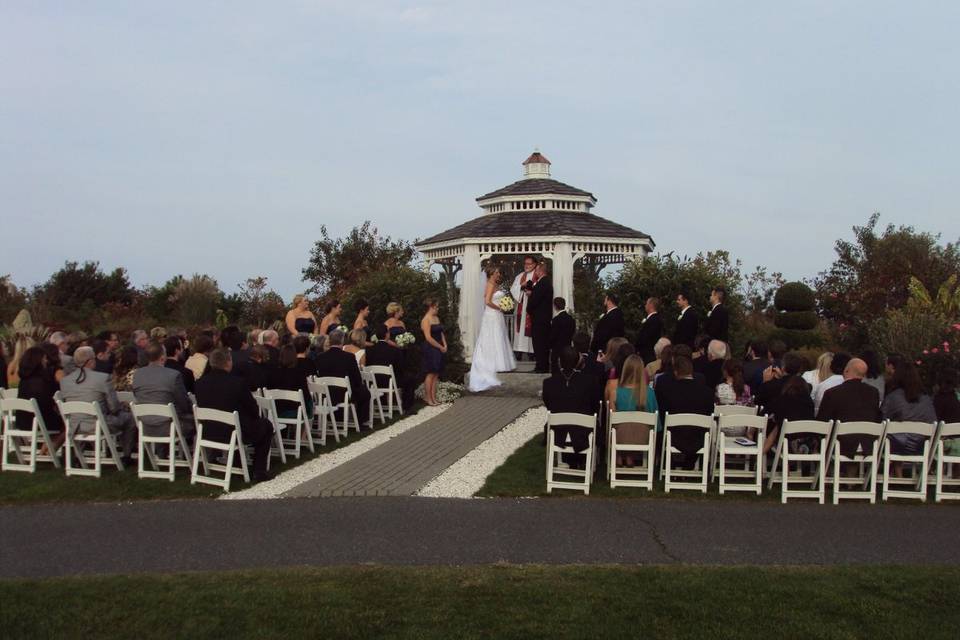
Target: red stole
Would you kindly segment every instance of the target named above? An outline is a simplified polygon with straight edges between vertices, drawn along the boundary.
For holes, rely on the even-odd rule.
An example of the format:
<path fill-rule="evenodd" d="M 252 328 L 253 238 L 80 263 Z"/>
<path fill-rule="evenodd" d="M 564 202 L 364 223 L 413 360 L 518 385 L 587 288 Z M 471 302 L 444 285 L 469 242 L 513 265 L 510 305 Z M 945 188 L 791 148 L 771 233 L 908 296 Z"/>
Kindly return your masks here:
<path fill-rule="evenodd" d="M 522 294 L 522 299 L 517 302 L 517 314 L 518 318 L 522 316 L 523 312 L 529 292 L 524 289 L 528 276 L 527 272 L 524 271 L 521 275 L 520 280 L 520 286 Z M 525 319 L 524 328 L 524 335 L 527 337 L 532 337 L 532 317 L 528 312 Z M 529 276 L 535 284 L 538 279 L 536 276 L 534 272 Z M 518 321 L 515 328 L 518 334 L 520 331 L 520 324 Z"/>

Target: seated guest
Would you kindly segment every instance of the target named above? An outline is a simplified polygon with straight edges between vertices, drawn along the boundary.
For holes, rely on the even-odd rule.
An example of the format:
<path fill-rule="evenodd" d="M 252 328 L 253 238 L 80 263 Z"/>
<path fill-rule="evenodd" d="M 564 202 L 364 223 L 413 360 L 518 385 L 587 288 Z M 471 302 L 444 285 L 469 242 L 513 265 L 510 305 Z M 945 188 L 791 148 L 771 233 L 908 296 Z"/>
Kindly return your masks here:
<path fill-rule="evenodd" d="M 361 329 L 355 329 L 348 334 L 348 344 L 344 345 L 343 350 L 348 353 L 352 354 L 356 359 L 359 366 L 364 366 L 365 362 L 365 347 L 367 340 L 367 336 L 365 331 Z"/>
<path fill-rule="evenodd" d="M 668 344 L 661 349 L 659 360 L 660 363 L 657 371 L 651 378 L 651 383 L 655 389 L 661 379 L 673 379 L 673 371 L 674 345 Z"/>
<path fill-rule="evenodd" d="M 179 373 L 184 384 L 185 389 L 188 393 L 193 392 L 195 382 L 192 371 L 186 368 L 182 361 L 183 351 L 183 340 L 178 336 L 174 335 L 168 337 L 163 344 L 166 355 L 164 366 Z"/>
<path fill-rule="evenodd" d="M 131 391 L 134 371 L 139 365 L 141 357 L 136 347 L 129 345 L 121 349 L 111 377 L 111 385 L 114 391 Z M 145 351 L 143 358 L 146 358 Z"/>
<path fill-rule="evenodd" d="M 766 342 L 755 340 L 748 343 L 747 351 L 744 360 L 743 372 L 745 382 L 749 384 L 752 380 L 768 366 L 768 348 Z"/>
<path fill-rule="evenodd" d="M 661 371 L 662 363 L 661 356 L 665 348 L 671 346 L 671 340 L 665 337 L 660 337 L 653 346 L 653 352 L 655 359 L 646 365 L 646 371 L 648 379 L 653 380 L 656 375 Z"/>
<path fill-rule="evenodd" d="M 45 354 L 45 370 L 48 377 L 58 383 L 62 380 L 66 373 L 63 365 L 64 361 L 61 354 L 56 345 L 48 342 L 40 345 Z M 75 370 L 74 362 L 72 356 L 69 359 L 70 366 Z"/>
<path fill-rule="evenodd" d="M 106 341 L 98 338 L 96 338 L 91 342 L 91 346 L 94 350 L 95 356 L 95 363 L 94 370 L 103 373 L 110 375 L 113 371 L 113 365 Z"/>
<path fill-rule="evenodd" d="M 309 352 L 312 342 L 312 336 L 300 335 L 293 338 L 291 343 L 295 350 L 297 358 L 297 368 L 301 370 L 304 376 L 308 377 L 312 377 L 316 375 L 317 371 L 315 361 L 309 357 Z"/>
<path fill-rule="evenodd" d="M 669 385 L 663 384 L 657 386 L 656 395 L 658 407 L 661 413 L 661 421 L 665 420 L 665 414 L 687 414 L 712 415 L 714 410 L 714 391 L 700 380 L 694 378 L 692 361 L 688 354 L 673 356 L 673 378 Z M 697 459 L 696 452 L 703 447 L 703 430 L 695 427 L 678 427 L 671 430 L 672 446 L 681 451 L 679 467 L 689 469 L 694 468 Z"/>
<path fill-rule="evenodd" d="M 825 380 L 832 375 L 830 368 L 834 354 L 831 352 L 823 352 L 817 359 L 815 367 L 803 374 L 803 378 L 814 390 L 820 382 Z"/>
<path fill-rule="evenodd" d="M 655 390 L 660 384 L 667 385 L 671 384 L 675 377 L 672 366 L 676 361 L 678 357 L 684 357 L 690 359 L 692 364 L 692 348 L 685 344 L 671 345 L 669 352 L 671 363 L 665 363 L 661 371 L 656 377 L 654 381 Z M 702 384 L 706 385 L 706 381 L 705 377 L 702 373 L 694 371 L 693 375 L 696 380 Z"/>
<path fill-rule="evenodd" d="M 172 403 L 177 413 L 183 435 L 189 438 L 195 430 L 191 403 L 181 373 L 164 365 L 168 359 L 164 345 L 153 342 L 146 349 L 148 365 L 134 370 L 132 389 L 137 404 L 154 404 L 167 405 Z M 169 430 L 169 421 L 159 417 L 144 417 L 142 421 L 147 436 L 164 436 Z M 175 337 L 165 339 L 179 345 L 179 339 Z"/>
<path fill-rule="evenodd" d="M 750 405 L 752 401 L 752 395 L 750 387 L 744 383 L 742 365 L 733 359 L 723 362 L 723 371 L 724 381 L 715 386 L 717 404 L 724 405 Z"/>
<path fill-rule="evenodd" d="M 106 344 L 106 350 L 109 355 L 108 361 L 109 369 L 111 370 L 105 372 L 111 375 L 115 363 L 117 350 L 120 345 L 119 333 L 109 330 L 105 330 L 96 335 L 96 339 L 103 340 Z"/>
<path fill-rule="evenodd" d="M 620 375 L 616 372 L 611 373 L 611 370 L 615 368 L 615 362 L 616 356 L 622 346 L 629 343 L 624 337 L 614 337 L 607 341 L 603 349 L 598 352 L 597 360 L 603 365 L 605 373 L 605 380 L 616 378 Z M 593 341 L 595 342 L 595 336 Z"/>
<path fill-rule="evenodd" d="M 859 356 L 867 365 L 868 369 L 867 376 L 864 380 L 864 382 L 878 389 L 881 405 L 884 399 L 886 380 L 884 376 L 884 372 L 881 368 L 878 354 L 872 350 L 864 350 Z"/>
<path fill-rule="evenodd" d="M 787 351 L 785 343 L 780 340 L 774 340 L 769 343 L 766 365 L 758 372 L 754 372 L 750 378 L 745 378 L 746 382 L 754 389 L 758 389 L 764 381 L 770 378 L 771 370 L 775 369 L 782 368 L 782 359 Z"/>
<path fill-rule="evenodd" d="M 366 366 L 392 366 L 397 385 L 400 389 L 403 406 L 408 410 L 415 402 L 415 391 L 417 384 L 415 377 L 409 375 L 405 366 L 404 351 L 387 340 L 388 331 L 386 326 L 381 325 L 376 328 L 375 333 L 377 340 L 372 346 L 366 349 Z M 377 386 L 385 389 L 388 385 L 387 376 L 377 375 Z"/>
<path fill-rule="evenodd" d="M 894 389 L 881 403 L 881 410 L 884 420 L 932 423 L 937 422 L 937 415 L 932 397 L 923 392 L 923 385 L 918 368 L 911 362 L 904 362 L 895 372 Z M 918 434 L 890 434 L 889 438 L 892 453 L 896 455 L 918 455 L 922 453 L 926 438 Z M 893 473 L 897 476 L 902 476 L 902 463 L 894 462 Z"/>
<path fill-rule="evenodd" d="M 268 354 L 268 358 L 265 364 L 271 367 L 279 366 L 279 353 L 280 341 L 279 334 L 270 328 L 261 332 L 260 339 L 261 343 L 266 347 Z"/>
<path fill-rule="evenodd" d="M 718 340 L 710 340 L 707 346 L 706 353 L 706 362 L 701 372 L 704 376 L 706 384 L 712 388 L 716 388 L 724 379 L 723 367 L 728 355 L 727 344 Z"/>
<path fill-rule="evenodd" d="M 246 360 L 249 354 L 244 348 L 244 335 L 237 326 L 233 325 L 224 328 L 220 334 L 220 346 L 230 349 L 233 363 L 233 374 L 239 375 L 237 370 Z"/>
<path fill-rule="evenodd" d="M 896 371 L 906 360 L 903 356 L 897 353 L 892 353 L 887 355 L 884 371 L 885 385 L 885 395 L 891 393 L 894 389 L 893 383 Z"/>
<path fill-rule="evenodd" d="M 637 411 L 653 413 L 657 413 L 657 405 L 655 393 L 648 383 L 643 360 L 637 355 L 629 355 L 624 361 L 619 379 L 612 388 L 608 388 L 606 399 L 608 407 L 617 412 L 633 412 Z M 644 445 L 649 444 L 650 426 L 638 423 L 623 423 L 615 426 L 618 443 Z M 617 457 L 617 465 L 635 466 L 634 455 L 628 454 Z"/>
<path fill-rule="evenodd" d="M 625 361 L 631 356 L 635 355 L 635 347 L 625 340 L 613 351 L 609 352 L 611 357 L 606 358 L 610 363 L 610 367 L 607 372 L 607 379 L 604 384 L 604 398 L 614 397 L 621 377 Z"/>
<path fill-rule="evenodd" d="M 580 355 L 571 347 L 565 347 L 560 354 L 560 371 L 542 382 L 542 397 L 544 404 L 550 413 L 576 413 L 588 415 L 596 415 L 601 391 L 600 383 L 594 376 L 577 371 L 576 367 L 580 361 Z M 583 469 L 585 465 L 585 455 L 581 454 L 589 446 L 588 433 L 582 428 L 560 426 L 554 429 L 555 443 L 559 446 L 572 446 L 577 453 L 568 461 L 571 467 Z"/>
<path fill-rule="evenodd" d="M 773 399 L 779 396 L 788 378 L 799 375 L 807 366 L 806 360 L 799 354 L 795 352 L 789 352 L 783 356 L 783 367 L 769 368 L 765 373 L 765 381 L 755 392 L 755 404 L 761 407 L 767 407 Z"/>
<path fill-rule="evenodd" d="M 328 334 L 328 342 L 331 348 L 316 357 L 317 377 L 348 377 L 351 388 L 351 402 L 355 407 L 360 424 L 364 426 L 368 422 L 370 395 L 369 390 L 362 380 L 356 358 L 343 350 L 345 336 L 341 331 L 335 330 Z M 331 402 L 336 405 L 343 401 L 343 390 L 334 388 L 331 391 Z"/>
<path fill-rule="evenodd" d="M 273 434 L 273 427 L 269 421 L 260 417 L 258 405 L 242 379 L 231 374 L 232 360 L 230 350 L 220 348 L 209 352 L 209 371 L 196 382 L 197 407 L 215 409 L 228 412 L 238 411 L 241 429 L 241 436 L 245 446 L 253 450 L 253 478 L 257 481 L 269 480 L 272 476 L 267 470 L 267 466 Z M 204 426 L 204 438 L 221 442 L 228 442 L 232 434 L 229 426 L 214 422 L 206 422 Z"/>
<path fill-rule="evenodd" d="M 247 338 L 246 343 L 248 349 L 252 349 L 253 346 L 257 344 L 261 344 L 260 339 L 260 334 L 262 333 L 262 329 L 258 328 L 252 328 L 247 334 Z"/>
<path fill-rule="evenodd" d="M 551 353 L 551 372 L 559 371 L 559 353 L 565 346 L 571 346 L 576 329 L 576 323 L 572 316 L 567 312 L 565 298 L 558 297 L 553 299 L 553 306 L 555 314 L 551 322 L 549 338 L 549 345 Z"/>
<path fill-rule="evenodd" d="M 276 368 L 268 366 L 267 362 L 269 354 L 265 346 L 261 344 L 255 344 L 251 350 L 247 361 L 241 371 L 241 377 L 244 379 L 248 389 L 253 393 L 260 389 L 270 388 L 270 374 Z"/>
<path fill-rule="evenodd" d="M 694 367 L 694 371 L 702 374 L 706 377 L 706 366 L 709 361 L 707 353 L 710 337 L 704 334 L 701 334 L 696 337 L 692 353 L 692 358 Z"/>
<path fill-rule="evenodd" d="M 168 337 L 168 332 L 166 328 L 161 326 L 158 326 L 151 329 L 149 333 L 150 342 L 154 342 L 158 344 L 162 344 L 164 340 Z"/>
<path fill-rule="evenodd" d="M 23 351 L 18 363 L 19 385 L 17 389 L 17 397 L 21 399 L 35 399 L 47 430 L 52 433 L 53 446 L 56 450 L 63 442 L 66 436 L 64 425 L 54 400 L 54 395 L 60 389 L 57 381 L 49 375 L 47 364 L 48 357 L 42 347 L 34 346 Z M 29 431 L 32 427 L 32 416 L 24 412 L 16 412 L 16 429 Z M 60 363 L 59 353 L 56 353 L 56 365 Z M 43 454 L 50 453 L 44 449 Z"/>
<path fill-rule="evenodd" d="M 145 350 L 150 341 L 149 335 L 146 330 L 138 329 L 131 334 L 131 341 L 138 355 L 136 366 L 146 366 L 147 362 L 146 357 Z"/>
<path fill-rule="evenodd" d="M 312 415 L 312 398 L 307 383 L 310 373 L 300 365 L 300 360 L 297 355 L 296 348 L 292 345 L 286 345 L 280 349 L 280 366 L 270 370 L 269 383 L 269 388 L 293 391 L 302 390 L 308 418 Z M 287 418 L 296 417 L 298 408 L 295 403 L 287 401 L 277 401 L 277 408 L 280 417 Z"/>
<path fill-rule="evenodd" d="M 57 349 L 60 362 L 60 367 L 64 370 L 64 374 L 70 373 L 76 369 L 73 359 L 68 353 L 70 345 L 67 334 L 61 331 L 56 331 L 49 336 L 47 343 L 53 345 Z M 49 362 L 47 366 L 52 366 Z"/>
<path fill-rule="evenodd" d="M 960 422 L 960 400 L 957 393 L 958 381 L 958 372 L 954 369 L 943 369 L 937 379 L 937 392 L 933 399 L 938 419 L 948 424 Z M 944 438 L 944 444 L 945 452 L 949 455 L 960 455 L 960 437 L 956 438 Z M 960 465 L 953 465 L 955 478 Z"/>
<path fill-rule="evenodd" d="M 110 433 L 119 434 L 125 464 L 129 464 L 136 446 L 137 432 L 133 416 L 125 404 L 121 404 L 111 383 L 110 376 L 94 370 L 95 355 L 91 347 L 81 347 L 74 353 L 74 361 L 78 369 L 61 381 L 61 393 L 64 401 L 98 402 L 102 410 Z M 78 430 L 82 433 L 93 433 L 95 426 L 94 418 L 74 416 Z M 131 348 L 132 353 L 136 358 L 136 350 Z M 131 376 L 136 367 L 130 370 Z"/>
<path fill-rule="evenodd" d="M 829 390 L 840 385 L 844 382 L 844 373 L 851 358 L 850 354 L 839 352 L 834 354 L 830 364 L 831 376 L 823 381 L 814 389 L 813 396 L 815 407 L 818 411 L 825 393 Z M 879 405 L 879 394 L 878 396 L 878 407 Z"/>
<path fill-rule="evenodd" d="M 838 420 L 844 422 L 860 421 L 873 422 L 880 422 L 882 417 L 879 405 L 879 394 L 875 388 L 864 383 L 863 380 L 867 373 L 867 363 L 857 358 L 849 359 L 844 369 L 842 383 L 827 390 L 823 395 L 817 414 L 817 420 L 826 421 Z M 854 456 L 859 448 L 866 452 L 872 445 L 874 438 L 864 435 L 860 436 L 851 435 L 838 437 L 842 456 L 850 457 Z M 834 366 L 841 354 L 836 355 L 833 361 Z"/>
<path fill-rule="evenodd" d="M 184 364 L 185 368 L 191 371 L 195 381 L 199 381 L 208 368 L 208 356 L 214 346 L 213 339 L 202 332 L 193 342 L 193 352 L 187 359 Z"/>
<path fill-rule="evenodd" d="M 763 409 L 763 413 L 771 417 L 772 422 L 767 437 L 765 452 L 771 449 L 776 443 L 780 427 L 784 421 L 814 420 L 815 410 L 810 387 L 803 379 L 801 373 L 806 367 L 806 361 L 797 352 L 788 352 L 783 359 L 783 368 L 777 370 L 777 376 L 762 385 L 755 395 L 755 403 Z M 806 436 L 799 434 L 790 438 L 792 441 Z"/>

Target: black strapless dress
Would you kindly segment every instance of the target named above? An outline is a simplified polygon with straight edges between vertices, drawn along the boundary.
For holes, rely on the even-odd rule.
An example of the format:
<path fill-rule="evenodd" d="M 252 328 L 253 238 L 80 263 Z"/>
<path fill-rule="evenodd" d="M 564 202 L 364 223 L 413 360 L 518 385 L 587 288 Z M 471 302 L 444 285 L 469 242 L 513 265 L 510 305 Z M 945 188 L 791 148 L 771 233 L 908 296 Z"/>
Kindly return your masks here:
<path fill-rule="evenodd" d="M 422 360 L 425 373 L 432 374 L 438 374 L 442 372 L 443 368 L 443 353 L 438 349 L 425 340 L 422 346 Z M 431 325 L 430 331 L 431 336 L 435 341 L 442 344 L 443 336 L 443 327 L 440 323 Z"/>
<path fill-rule="evenodd" d="M 406 333 L 406 329 L 402 327 L 395 326 L 388 329 L 388 334 L 390 339 L 394 340 L 400 335 Z"/>
<path fill-rule="evenodd" d="M 302 318 L 295 318 L 295 328 L 298 333 L 303 334 L 311 334 L 314 332 L 316 325 L 315 321 L 311 318 Z"/>

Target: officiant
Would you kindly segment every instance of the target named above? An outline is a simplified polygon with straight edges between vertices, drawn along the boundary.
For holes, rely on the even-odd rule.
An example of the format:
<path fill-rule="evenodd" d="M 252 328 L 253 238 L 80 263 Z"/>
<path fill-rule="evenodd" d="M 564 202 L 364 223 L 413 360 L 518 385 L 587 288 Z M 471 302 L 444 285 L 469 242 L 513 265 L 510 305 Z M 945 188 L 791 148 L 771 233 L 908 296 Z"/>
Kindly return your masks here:
<path fill-rule="evenodd" d="M 532 256 L 528 255 L 523 258 L 523 271 L 516 276 L 510 289 L 511 295 L 516 303 L 515 316 L 516 320 L 513 341 L 513 350 L 517 353 L 534 354 L 533 340 L 533 319 L 529 311 L 529 296 L 528 285 L 535 283 L 538 279 L 536 272 L 537 260 Z"/>

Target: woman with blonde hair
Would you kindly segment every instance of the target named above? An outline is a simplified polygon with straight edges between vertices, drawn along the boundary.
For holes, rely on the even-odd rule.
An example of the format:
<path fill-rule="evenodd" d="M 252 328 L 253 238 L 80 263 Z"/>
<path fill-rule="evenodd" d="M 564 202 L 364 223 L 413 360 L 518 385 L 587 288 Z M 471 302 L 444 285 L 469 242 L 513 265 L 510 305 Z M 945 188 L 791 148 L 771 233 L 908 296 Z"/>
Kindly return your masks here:
<path fill-rule="evenodd" d="M 24 353 L 35 344 L 34 340 L 28 336 L 20 335 L 15 339 L 13 356 L 7 367 L 7 385 L 12 388 L 20 383 L 19 366 Z"/>
<path fill-rule="evenodd" d="M 298 294 L 293 297 L 292 308 L 286 313 L 285 323 L 287 330 L 293 335 L 304 334 L 309 335 L 318 333 L 318 325 L 315 317 L 313 313 L 309 308 L 309 304 L 305 295 Z"/>
<path fill-rule="evenodd" d="M 623 362 L 619 377 L 614 386 L 607 386 L 606 399 L 611 411 L 658 413 L 658 407 L 655 394 L 650 386 L 642 357 L 634 354 L 627 357 Z M 617 443 L 643 445 L 648 444 L 651 430 L 649 426 L 638 423 L 624 423 L 615 426 Z M 631 467 L 635 464 L 634 456 L 627 454 L 622 457 L 618 456 L 616 465 Z"/>
<path fill-rule="evenodd" d="M 398 336 L 406 332 L 406 328 L 402 319 L 404 312 L 403 306 L 396 302 L 391 302 L 386 306 L 387 320 L 383 323 L 387 330 L 389 340 L 392 341 Z"/>
<path fill-rule="evenodd" d="M 365 365 L 365 358 L 366 332 L 362 329 L 354 329 L 348 334 L 347 338 L 348 342 L 343 348 L 344 351 L 353 354 L 361 367 Z"/>
<path fill-rule="evenodd" d="M 834 353 L 828 351 L 821 354 L 817 359 L 815 368 L 802 374 L 803 380 L 807 382 L 811 387 L 815 389 L 817 385 L 831 376 L 831 365 L 834 355 Z"/>

